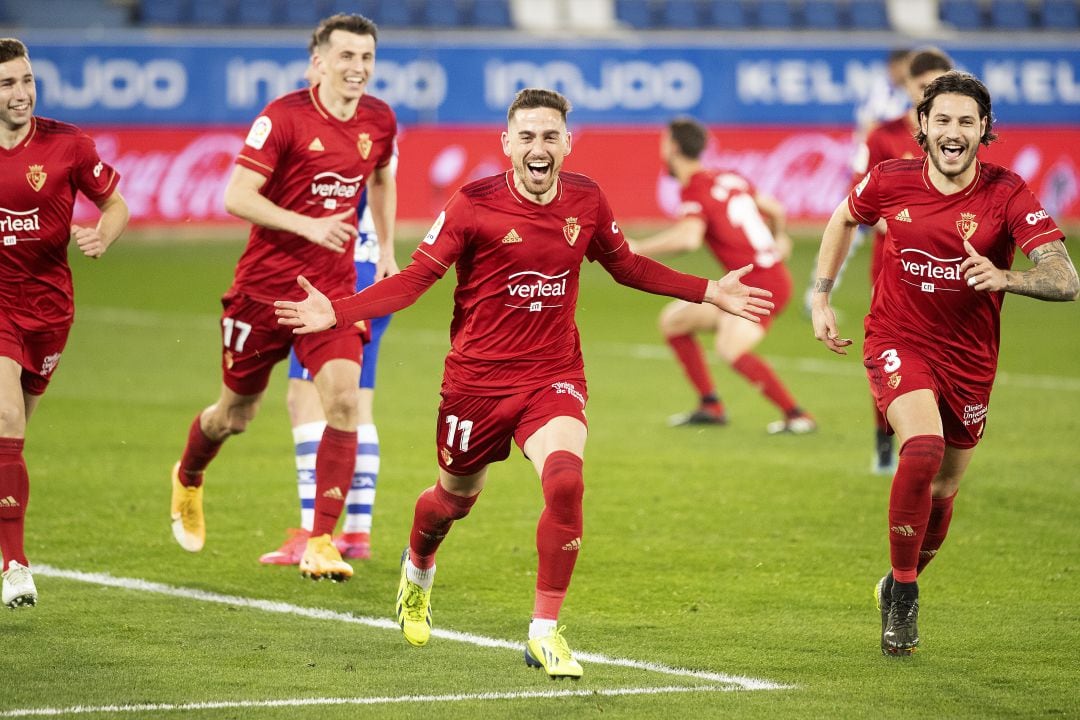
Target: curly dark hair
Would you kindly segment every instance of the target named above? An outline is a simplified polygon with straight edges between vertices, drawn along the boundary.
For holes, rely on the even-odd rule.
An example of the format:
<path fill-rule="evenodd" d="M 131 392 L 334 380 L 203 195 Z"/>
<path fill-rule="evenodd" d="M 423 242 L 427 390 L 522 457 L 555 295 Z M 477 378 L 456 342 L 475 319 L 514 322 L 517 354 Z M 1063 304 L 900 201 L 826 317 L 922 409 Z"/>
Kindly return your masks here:
<path fill-rule="evenodd" d="M 929 117 L 933 103 L 937 96 L 944 94 L 955 94 L 969 97 L 976 101 L 980 119 L 986 119 L 985 129 L 980 139 L 981 144 L 989 146 L 998 136 L 992 132 L 993 119 L 990 93 L 984 84 L 972 74 L 959 71 L 950 71 L 934 80 L 925 90 L 924 98 L 916 108 L 920 126 L 914 140 L 925 150 L 929 150 L 926 143 L 928 137 L 922 130 L 922 120 Z"/>

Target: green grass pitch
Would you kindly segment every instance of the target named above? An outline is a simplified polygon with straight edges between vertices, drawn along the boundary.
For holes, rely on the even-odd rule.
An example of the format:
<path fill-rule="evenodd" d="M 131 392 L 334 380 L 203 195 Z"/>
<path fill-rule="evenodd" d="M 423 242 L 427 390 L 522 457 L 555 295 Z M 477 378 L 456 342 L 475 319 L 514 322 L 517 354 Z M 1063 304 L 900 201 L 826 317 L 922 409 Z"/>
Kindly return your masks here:
<path fill-rule="evenodd" d="M 668 429 L 665 418 L 694 404 L 693 396 L 656 332 L 656 316 L 666 300 L 619 287 L 597 266 L 584 271 L 579 311 L 590 393 L 583 550 L 563 614 L 568 639 L 586 667 L 581 683 L 552 683 L 520 658 L 535 582 L 535 526 L 542 502 L 538 481 L 519 453 L 492 469 L 489 484 L 470 517 L 458 523 L 441 550 L 433 600 L 435 628 L 500 640 L 489 647 L 441 635 L 421 650 L 408 646 L 390 623 L 401 549 L 407 541 L 414 498 L 434 480 L 434 414 L 449 321 L 451 278 L 393 320 L 383 345 L 376 407 L 383 461 L 375 513 L 374 555 L 347 584 L 310 583 L 291 568 L 262 567 L 255 561 L 299 522 L 281 366 L 252 429 L 228 443 L 207 474 L 207 549 L 195 556 L 179 550 L 168 529 L 169 474 L 194 414 L 214 399 L 219 389 L 218 305 L 240 250 L 239 231 L 231 231 L 219 242 L 158 241 L 134 232 L 99 262 L 73 256 L 79 316 L 56 377 L 31 424 L 26 453 L 32 480 L 26 549 L 38 572 L 39 607 L 0 613 L 0 718 L 28 709 L 83 707 L 88 717 L 321 718 L 565 717 L 894 718 L 1077 717 L 1078 575 L 1080 568 L 1080 418 L 1080 307 L 1009 297 L 1004 305 L 1001 373 L 992 399 L 987 432 L 961 489 L 949 540 L 922 580 L 922 645 L 915 658 L 899 661 L 880 656 L 872 587 L 887 567 L 886 508 L 889 481 L 869 473 L 873 428 L 858 348 L 842 359 L 817 344 L 796 299 L 760 348 L 821 426 L 814 436 L 770 438 L 763 429 L 775 410 L 731 371 L 712 363 L 732 421 L 727 428 Z M 835 294 L 843 332 L 859 341 L 867 294 L 865 247 Z M 797 241 L 792 271 L 801 292 L 815 252 L 814 237 L 805 234 Z M 61 574 L 74 570 L 151 583 L 114 587 Z M 678 268 L 716 276 L 713 261 L 698 253 L 675 262 Z M 769 681 L 784 689 L 740 690 L 726 675 Z M 592 653 L 643 664 L 589 661 Z M 405 262 L 413 242 L 403 242 L 397 256 Z M 334 698 L 349 704 L 297 705 Z"/>

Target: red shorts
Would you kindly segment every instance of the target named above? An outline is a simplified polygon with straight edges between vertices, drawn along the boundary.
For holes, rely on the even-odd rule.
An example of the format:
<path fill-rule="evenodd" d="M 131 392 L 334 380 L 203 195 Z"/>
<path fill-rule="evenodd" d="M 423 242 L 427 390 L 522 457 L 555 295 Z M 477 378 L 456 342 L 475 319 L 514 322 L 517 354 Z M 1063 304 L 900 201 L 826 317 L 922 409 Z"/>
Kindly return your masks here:
<path fill-rule="evenodd" d="M 945 367 L 921 351 L 917 351 L 886 339 L 868 339 L 864 347 L 864 363 L 875 403 L 884 416 L 891 403 L 899 396 L 918 389 L 929 389 L 935 394 L 942 422 L 944 438 L 947 444 L 959 448 L 972 448 L 978 443 L 984 433 L 992 384 L 958 379 L 950 375 Z"/>
<path fill-rule="evenodd" d="M 311 334 L 294 335 L 290 327 L 279 325 L 272 305 L 253 300 L 242 294 L 228 294 L 222 298 L 223 312 L 221 324 L 223 346 L 222 363 L 224 384 L 240 395 L 252 395 L 260 393 L 266 389 L 274 365 L 288 356 L 289 350 L 293 348 L 300 362 L 314 377 L 326 362 L 333 359 L 345 359 L 359 362 L 362 357 L 361 329 L 354 325 Z"/>
<path fill-rule="evenodd" d="M 784 264 L 779 264 L 763 270 L 754 269 L 740 281 L 745 285 L 764 289 L 773 293 L 769 300 L 775 304 L 769 316 L 759 316 L 761 328 L 767 330 L 779 315 L 783 312 L 791 297 L 793 283 L 789 272 Z"/>
<path fill-rule="evenodd" d="M 587 425 L 585 410 L 587 391 L 584 379 L 578 379 L 555 382 L 540 388 L 505 396 L 481 396 L 443 391 L 437 419 L 436 436 L 438 463 L 448 473 L 460 476 L 474 474 L 492 463 L 504 460 L 509 456 L 511 439 L 523 450 L 524 442 L 554 417 L 567 416 L 575 418 Z"/>
<path fill-rule="evenodd" d="M 16 325 L 10 317 L 0 314 L 0 356 L 11 358 L 23 368 L 20 379 L 23 392 L 32 395 L 43 395 L 50 380 L 58 364 L 69 334 L 70 326 L 44 331 L 26 331 Z"/>

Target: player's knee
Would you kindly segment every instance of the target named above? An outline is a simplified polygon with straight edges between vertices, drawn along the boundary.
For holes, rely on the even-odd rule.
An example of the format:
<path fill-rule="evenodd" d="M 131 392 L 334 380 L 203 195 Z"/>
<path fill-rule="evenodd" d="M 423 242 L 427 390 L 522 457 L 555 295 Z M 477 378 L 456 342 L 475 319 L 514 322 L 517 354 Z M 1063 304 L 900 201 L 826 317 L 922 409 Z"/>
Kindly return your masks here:
<path fill-rule="evenodd" d="M 324 412 L 329 425 L 340 428 L 355 427 L 358 423 L 358 395 L 357 388 L 353 387 L 348 390 L 334 393 L 324 401 Z"/>
<path fill-rule="evenodd" d="M 584 491 L 584 486 L 581 459 L 569 453 L 558 453 L 550 456 L 545 464 L 542 480 L 544 498 L 546 506 L 553 511 L 580 509 Z"/>
<path fill-rule="evenodd" d="M 16 402 L 0 401 L 0 436 L 5 437 L 24 437 L 26 425 L 25 411 L 21 399 Z"/>

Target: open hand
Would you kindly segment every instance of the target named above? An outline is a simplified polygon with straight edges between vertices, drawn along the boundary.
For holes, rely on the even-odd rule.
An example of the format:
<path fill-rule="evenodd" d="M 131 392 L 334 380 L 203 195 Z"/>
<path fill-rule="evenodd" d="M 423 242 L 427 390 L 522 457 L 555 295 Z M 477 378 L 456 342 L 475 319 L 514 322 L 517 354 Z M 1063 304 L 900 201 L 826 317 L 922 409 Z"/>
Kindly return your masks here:
<path fill-rule="evenodd" d="M 760 288 L 744 285 L 740 279 L 753 269 L 754 265 L 750 264 L 732 271 L 719 280 L 710 280 L 703 300 L 729 313 L 756 323 L 760 323 L 760 316 L 770 315 L 775 304 L 766 298 L 772 297 L 772 292 Z"/>
<path fill-rule="evenodd" d="M 274 301 L 275 314 L 278 318 L 278 324 L 293 327 L 293 334 L 308 334 L 325 330 L 334 326 L 336 321 L 335 313 L 331 304 L 327 297 L 315 288 L 303 275 L 297 277 L 297 283 L 308 293 L 307 298 L 299 302 L 285 301 Z"/>

